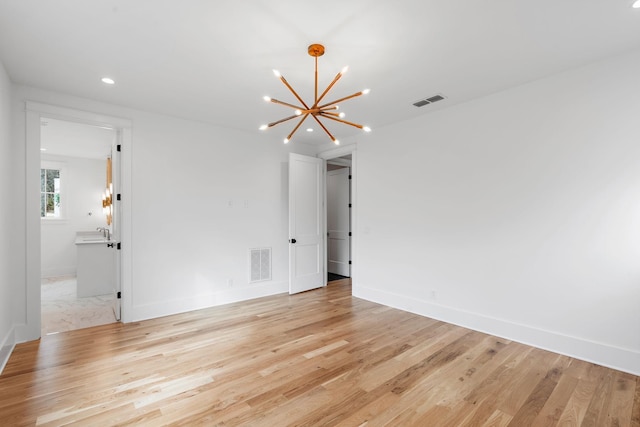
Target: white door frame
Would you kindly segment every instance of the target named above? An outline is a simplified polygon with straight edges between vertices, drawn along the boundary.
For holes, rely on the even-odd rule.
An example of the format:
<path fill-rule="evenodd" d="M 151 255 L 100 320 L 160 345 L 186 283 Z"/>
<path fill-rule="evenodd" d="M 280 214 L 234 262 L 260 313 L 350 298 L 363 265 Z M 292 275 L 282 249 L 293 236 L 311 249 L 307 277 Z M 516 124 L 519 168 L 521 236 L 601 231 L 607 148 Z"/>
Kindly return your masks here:
<path fill-rule="evenodd" d="M 357 211 L 358 207 L 357 196 L 357 153 L 355 143 L 338 148 L 318 153 L 317 157 L 324 159 L 325 161 L 351 154 L 352 158 L 351 167 L 351 201 L 352 205 L 351 214 L 351 229 L 352 233 L 351 242 L 351 272 L 352 290 L 357 280 L 357 270 L 358 266 L 357 259 Z M 326 252 L 327 244 L 326 197 L 326 183 L 325 181 L 324 210 L 323 233 L 325 241 L 324 244 Z M 324 265 L 325 285 L 328 270 L 326 253 L 325 255 Z"/>
<path fill-rule="evenodd" d="M 351 277 L 349 260 L 351 260 L 351 243 L 349 233 L 351 233 L 351 199 L 350 188 L 351 162 L 343 159 L 326 160 L 326 192 L 327 244 L 326 250 L 327 262 L 327 270 L 328 274 L 333 273 L 328 271 L 328 268 L 333 266 L 334 272 L 343 276 Z M 329 219 L 332 218 L 332 213 L 336 221 L 336 225 L 341 224 L 339 231 L 329 224 Z M 331 165 L 338 165 L 343 167 L 336 169 L 328 170 Z M 341 197 L 339 201 L 335 198 L 340 196 L 346 197 L 346 201 Z M 344 233 L 344 240 L 340 237 L 340 233 Z M 335 256 L 338 253 L 342 254 L 339 259 Z M 332 257 L 332 247 L 336 250 Z M 341 249 L 347 249 L 343 254 Z M 328 184 L 333 181 L 332 187 Z M 339 248 L 331 245 L 339 245 Z"/>
<path fill-rule="evenodd" d="M 41 134 L 40 129 L 41 118 L 45 117 L 99 126 L 109 126 L 122 132 L 121 178 L 122 214 L 121 240 L 123 243 L 121 252 L 122 268 L 122 322 L 130 321 L 131 309 L 131 279 L 132 275 L 131 254 L 131 166 L 132 124 L 131 120 L 36 102 L 26 100 L 26 141 L 25 145 L 26 157 L 25 161 L 26 181 L 25 195 L 26 245 L 26 324 L 16 327 L 16 340 L 20 342 L 38 339 L 41 334 L 41 244 L 39 179 Z"/>

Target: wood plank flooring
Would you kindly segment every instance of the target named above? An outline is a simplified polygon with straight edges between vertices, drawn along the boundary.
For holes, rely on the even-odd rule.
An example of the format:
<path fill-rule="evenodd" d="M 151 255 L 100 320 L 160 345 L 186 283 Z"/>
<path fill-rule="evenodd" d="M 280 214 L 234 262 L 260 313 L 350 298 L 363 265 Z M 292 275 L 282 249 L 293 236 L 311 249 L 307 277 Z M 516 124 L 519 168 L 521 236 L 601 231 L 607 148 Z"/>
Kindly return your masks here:
<path fill-rule="evenodd" d="M 333 282 L 329 287 L 293 296 L 280 295 L 137 323 L 107 325 L 42 337 L 40 341 L 18 345 L 0 378 L 0 425 L 90 425 L 351 426 L 640 426 L 640 379 L 635 376 L 354 298 L 348 280 Z"/>

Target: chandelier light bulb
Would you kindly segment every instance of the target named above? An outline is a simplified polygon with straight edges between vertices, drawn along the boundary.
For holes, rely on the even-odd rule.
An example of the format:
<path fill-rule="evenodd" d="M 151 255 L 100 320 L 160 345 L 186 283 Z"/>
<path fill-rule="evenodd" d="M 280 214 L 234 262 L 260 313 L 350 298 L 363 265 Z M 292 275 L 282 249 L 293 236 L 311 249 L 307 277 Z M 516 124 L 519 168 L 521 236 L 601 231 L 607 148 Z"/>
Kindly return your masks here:
<path fill-rule="evenodd" d="M 343 118 L 347 115 L 343 112 L 341 112 L 340 114 L 339 112 L 339 117 L 342 118 Z"/>
<path fill-rule="evenodd" d="M 296 109 L 295 112 L 296 115 L 299 116 L 302 114 L 302 111 L 298 109 Z"/>
<path fill-rule="evenodd" d="M 263 97 L 264 101 L 269 102 L 271 102 L 271 98 L 269 96 L 265 96 Z"/>
<path fill-rule="evenodd" d="M 633 4 L 632 7 L 635 8 L 640 8 L 640 0 L 636 0 Z"/>
<path fill-rule="evenodd" d="M 340 145 L 340 141 L 337 139 L 334 140 L 335 145 Z"/>
<path fill-rule="evenodd" d="M 364 126 L 363 129 L 365 132 L 371 132 L 371 128 L 367 126 Z"/>
<path fill-rule="evenodd" d="M 275 70 L 272 70 L 275 76 L 279 78 L 281 77 L 281 75 L 279 71 L 274 69 Z"/>
<path fill-rule="evenodd" d="M 347 72 L 349 67 L 347 66 L 346 66 L 341 70 L 340 74 L 343 75 Z"/>
<path fill-rule="evenodd" d="M 268 125 L 264 124 L 260 126 L 259 129 L 260 130 L 264 130 L 268 129 Z"/>
<path fill-rule="evenodd" d="M 289 139 L 287 138 L 284 139 L 284 144 L 287 144 L 289 141 Z"/>
<path fill-rule="evenodd" d="M 368 89 L 364 89 L 362 92 L 362 94 L 366 95 L 366 94 L 370 93 L 370 89 L 366 88 Z"/>

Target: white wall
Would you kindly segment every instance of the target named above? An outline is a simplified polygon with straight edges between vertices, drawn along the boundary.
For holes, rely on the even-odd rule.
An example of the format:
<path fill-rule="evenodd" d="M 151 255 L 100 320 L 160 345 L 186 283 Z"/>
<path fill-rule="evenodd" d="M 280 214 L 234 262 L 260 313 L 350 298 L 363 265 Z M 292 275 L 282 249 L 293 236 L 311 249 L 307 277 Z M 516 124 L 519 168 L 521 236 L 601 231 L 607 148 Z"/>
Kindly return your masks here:
<path fill-rule="evenodd" d="M 16 158 L 28 158 L 18 163 L 20 181 L 16 182 L 17 188 L 25 188 L 25 169 L 35 151 L 30 147 L 25 151 L 25 104 L 27 100 L 129 119 L 133 124 L 133 140 L 131 146 L 123 146 L 123 153 L 131 163 L 129 175 L 131 190 L 123 202 L 131 205 L 131 241 L 122 241 L 131 256 L 131 293 L 123 295 L 128 311 L 124 313 L 125 320 L 131 321 L 176 313 L 233 301 L 287 291 L 287 199 L 287 167 L 289 150 L 312 155 L 313 148 L 294 144 L 284 145 L 265 140 L 263 135 L 226 129 L 202 123 L 154 114 L 17 85 L 13 102 Z M 273 280 L 266 282 L 248 284 L 249 249 L 254 247 L 273 247 Z M 36 286 L 20 275 L 22 289 L 16 291 L 17 320 L 32 318 L 28 308 L 40 303 L 31 295 L 23 302 L 20 295 Z M 18 206 L 17 234 L 24 233 L 26 212 Z M 33 325 L 27 325 L 21 339 L 31 339 L 34 332 Z M 25 259 L 21 258 L 15 263 L 25 265 Z"/>
<path fill-rule="evenodd" d="M 106 160 L 87 159 L 64 156 L 57 156 L 42 154 L 41 159 L 45 162 L 53 162 L 63 168 L 64 172 L 63 180 L 65 204 L 64 220 L 43 220 L 41 224 L 41 277 L 50 277 L 75 275 L 77 268 L 77 252 L 75 242 L 76 232 L 81 231 L 95 231 L 97 227 L 107 227 L 106 218 L 102 212 L 102 196 L 106 183 Z"/>
<path fill-rule="evenodd" d="M 264 140 L 261 134 L 245 133 L 182 120 L 160 120 L 154 115 L 136 115 L 134 119 L 134 163 L 133 237 L 134 241 L 133 304 L 136 318 L 145 318 L 280 292 L 288 291 L 288 195 L 287 182 L 288 146 Z M 271 247 L 273 268 L 272 281 L 249 284 L 249 248 Z M 291 149 L 300 150 L 300 146 L 292 145 Z"/>
<path fill-rule="evenodd" d="M 354 295 L 639 374 L 640 370 L 640 92 L 640 50 L 633 53 L 581 68 L 379 130 L 358 142 L 357 279 Z"/>
<path fill-rule="evenodd" d="M 1 371 L 10 353 L 14 343 L 12 297 L 12 258 L 11 253 L 13 249 L 10 244 L 13 214 L 12 206 L 15 201 L 12 185 L 14 178 L 12 163 L 10 128 L 10 111 L 11 83 L 1 62 L 0 63 L 0 195 L 2 199 L 0 206 L 0 242 L 4 242 L 0 246 L 0 371 Z"/>

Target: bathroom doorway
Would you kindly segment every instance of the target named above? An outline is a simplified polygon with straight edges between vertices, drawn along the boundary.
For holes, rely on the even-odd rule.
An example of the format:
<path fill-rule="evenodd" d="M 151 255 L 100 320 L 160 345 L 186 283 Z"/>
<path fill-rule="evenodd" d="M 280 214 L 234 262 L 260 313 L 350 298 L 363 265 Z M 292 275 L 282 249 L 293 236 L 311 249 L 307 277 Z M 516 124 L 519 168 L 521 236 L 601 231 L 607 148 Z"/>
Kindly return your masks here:
<path fill-rule="evenodd" d="M 41 315 L 41 334 L 44 335 L 115 322 L 119 317 L 119 308 L 114 310 L 116 271 L 116 254 L 112 237 L 118 213 L 113 205 L 114 193 L 111 162 L 118 139 L 118 130 L 110 126 L 93 125 L 44 116 L 40 117 L 40 176 Z"/>

